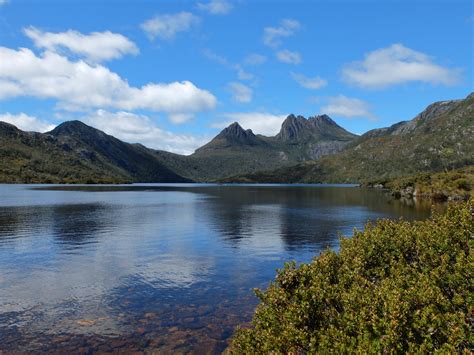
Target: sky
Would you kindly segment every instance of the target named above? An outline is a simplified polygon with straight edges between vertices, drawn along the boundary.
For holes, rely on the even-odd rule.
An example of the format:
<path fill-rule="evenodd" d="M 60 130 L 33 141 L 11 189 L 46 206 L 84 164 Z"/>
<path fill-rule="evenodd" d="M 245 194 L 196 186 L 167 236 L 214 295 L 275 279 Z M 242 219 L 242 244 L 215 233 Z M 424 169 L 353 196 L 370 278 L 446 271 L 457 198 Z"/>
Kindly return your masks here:
<path fill-rule="evenodd" d="M 276 135 L 285 117 L 291 113 L 308 117 L 326 113 L 345 129 L 357 134 L 413 118 L 429 104 L 438 101 L 463 98 L 473 91 L 473 39 L 474 15 L 472 0 L 338 0 L 288 1 L 220 0 L 175 1 L 75 0 L 51 1 L 0 0 L 0 120 L 11 123 L 24 130 L 46 132 L 62 122 L 77 119 L 126 141 L 188 155 L 234 121 L 257 134 Z"/>

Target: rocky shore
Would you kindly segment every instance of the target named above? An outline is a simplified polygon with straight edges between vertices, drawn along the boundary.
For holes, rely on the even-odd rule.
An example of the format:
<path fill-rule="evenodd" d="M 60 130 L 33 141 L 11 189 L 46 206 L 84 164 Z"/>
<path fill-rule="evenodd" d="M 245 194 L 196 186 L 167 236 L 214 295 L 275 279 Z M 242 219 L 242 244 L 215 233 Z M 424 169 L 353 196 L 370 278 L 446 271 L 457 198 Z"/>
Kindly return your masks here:
<path fill-rule="evenodd" d="M 425 173 L 384 181 L 378 181 L 362 184 L 363 187 L 381 189 L 385 189 L 391 193 L 395 198 L 414 199 L 429 199 L 437 201 L 465 201 L 474 195 L 474 166 L 468 166 L 463 168 L 433 174 Z"/>

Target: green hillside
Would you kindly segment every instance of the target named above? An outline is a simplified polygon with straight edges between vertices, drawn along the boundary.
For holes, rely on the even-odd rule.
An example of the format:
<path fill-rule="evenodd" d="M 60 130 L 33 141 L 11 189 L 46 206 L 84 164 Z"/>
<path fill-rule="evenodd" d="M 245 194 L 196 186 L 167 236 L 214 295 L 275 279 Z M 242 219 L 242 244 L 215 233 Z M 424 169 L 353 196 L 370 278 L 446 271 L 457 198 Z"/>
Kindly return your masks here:
<path fill-rule="evenodd" d="M 429 106 L 411 121 L 402 122 L 387 128 L 370 131 L 348 144 L 341 152 L 312 161 L 303 163 L 289 168 L 281 168 L 276 170 L 238 176 L 225 181 L 265 182 L 357 182 L 372 181 L 378 179 L 388 179 L 415 174 L 419 172 L 437 172 L 474 164 L 474 94 L 470 94 L 466 99 L 438 102 Z"/>
<path fill-rule="evenodd" d="M 326 115 L 315 116 L 307 119 L 301 116 L 289 115 L 283 123 L 279 133 L 272 137 L 257 135 L 235 123 L 226 128 L 207 144 L 196 150 L 194 154 L 187 156 L 149 149 L 139 144 L 126 143 L 78 121 L 65 122 L 50 132 L 44 133 L 24 132 L 9 124 L 0 122 L 0 182 L 177 182 L 196 181 L 305 183 L 326 182 L 353 182 L 357 183 L 398 178 L 424 172 L 440 172 L 474 164 L 474 95 L 470 94 L 466 99 L 438 102 L 431 105 L 411 121 L 404 121 L 387 128 L 372 130 L 361 136 L 355 136 L 338 125 Z"/>
<path fill-rule="evenodd" d="M 52 131 L 44 134 L 32 132 L 24 132 L 9 124 L 0 122 L 0 181 L 10 183 L 112 183 L 138 181 L 151 182 L 181 182 L 190 181 L 176 174 L 163 165 L 143 146 L 125 143 L 117 139 L 78 121 L 72 121 L 61 124 Z"/>

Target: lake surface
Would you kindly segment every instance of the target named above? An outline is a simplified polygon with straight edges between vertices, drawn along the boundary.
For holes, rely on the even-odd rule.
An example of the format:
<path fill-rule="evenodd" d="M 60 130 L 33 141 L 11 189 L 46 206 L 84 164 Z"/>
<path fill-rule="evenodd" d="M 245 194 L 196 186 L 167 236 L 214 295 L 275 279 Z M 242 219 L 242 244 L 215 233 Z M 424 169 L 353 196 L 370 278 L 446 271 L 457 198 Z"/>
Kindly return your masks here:
<path fill-rule="evenodd" d="M 251 290 L 256 287 L 265 288 L 285 261 L 308 262 L 325 247 L 338 248 L 338 234 L 351 235 L 354 227 L 362 229 L 367 220 L 386 218 L 424 219 L 430 215 L 427 206 L 411 206 L 390 198 L 384 192 L 345 186 L 304 185 L 172 185 L 148 184 L 121 186 L 52 186 L 18 185 L 0 185 L 0 350 L 60 352 L 125 351 L 156 349 L 166 352 L 218 353 L 223 350 L 237 325 L 248 322 L 258 301 Z"/>

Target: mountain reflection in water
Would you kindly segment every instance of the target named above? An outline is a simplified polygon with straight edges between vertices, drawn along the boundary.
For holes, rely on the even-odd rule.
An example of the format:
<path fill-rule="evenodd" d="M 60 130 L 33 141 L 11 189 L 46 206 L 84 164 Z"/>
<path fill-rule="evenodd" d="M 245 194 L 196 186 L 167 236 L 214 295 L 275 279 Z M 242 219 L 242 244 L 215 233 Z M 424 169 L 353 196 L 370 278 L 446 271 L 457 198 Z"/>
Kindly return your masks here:
<path fill-rule="evenodd" d="M 350 235 L 354 227 L 363 228 L 366 221 L 387 218 L 425 219 L 429 214 L 429 206 L 418 204 L 411 206 L 391 198 L 382 192 L 346 186 L 236 185 L 169 185 L 147 184 L 118 186 L 48 186 L 0 185 L 0 350 L 64 352 L 69 351 L 98 351 L 159 349 L 166 352 L 209 351 L 214 354 L 222 351 L 236 326 L 250 320 L 257 301 L 252 292 L 253 287 L 265 288 L 275 275 L 275 269 L 281 267 L 285 261 L 307 262 L 326 247 L 337 248 L 340 234 Z"/>

